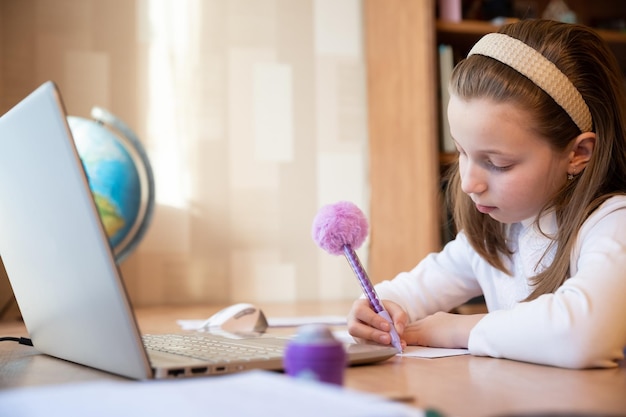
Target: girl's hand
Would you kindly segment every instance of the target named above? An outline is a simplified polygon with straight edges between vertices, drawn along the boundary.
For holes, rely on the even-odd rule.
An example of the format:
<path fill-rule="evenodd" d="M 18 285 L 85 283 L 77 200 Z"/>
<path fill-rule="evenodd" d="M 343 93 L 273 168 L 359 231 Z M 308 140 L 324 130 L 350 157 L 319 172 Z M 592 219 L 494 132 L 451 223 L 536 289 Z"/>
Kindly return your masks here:
<path fill-rule="evenodd" d="M 385 345 L 391 345 L 391 337 L 389 333 L 391 326 L 387 321 L 373 310 L 367 299 L 359 299 L 354 302 L 348 317 L 348 330 L 350 334 L 360 342 L 374 342 Z M 397 332 L 401 338 L 402 348 L 406 347 L 406 342 L 403 340 L 402 335 L 408 319 L 406 312 L 396 303 L 389 301 L 383 301 L 383 305 L 390 315 L 393 321 Z"/>
<path fill-rule="evenodd" d="M 408 345 L 416 345 L 445 348 L 467 348 L 470 333 L 473 328 L 486 314 L 467 315 L 438 312 L 434 314 L 412 323 L 407 326 L 404 330 L 403 338 Z"/>

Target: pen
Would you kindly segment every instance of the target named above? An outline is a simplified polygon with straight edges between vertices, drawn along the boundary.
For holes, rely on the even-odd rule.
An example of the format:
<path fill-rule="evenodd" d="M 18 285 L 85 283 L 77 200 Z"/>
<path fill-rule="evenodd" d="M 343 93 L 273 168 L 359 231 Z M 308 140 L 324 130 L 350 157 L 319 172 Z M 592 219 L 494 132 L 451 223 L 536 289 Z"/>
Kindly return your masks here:
<path fill-rule="evenodd" d="M 373 285 L 370 280 L 357 255 L 352 246 L 344 243 L 343 248 L 344 255 L 351 266 L 361 285 L 362 289 L 370 304 L 373 310 L 390 324 L 390 333 L 392 345 L 401 353 L 402 349 L 400 338 L 389 314 L 385 309 L 376 292 Z"/>
<path fill-rule="evenodd" d="M 321 248 L 334 255 L 339 255 L 343 253 L 358 279 L 364 293 L 368 299 L 373 310 L 390 324 L 391 344 L 401 353 L 402 349 L 400 338 L 389 314 L 385 309 L 376 292 L 355 251 L 363 242 L 367 236 L 368 224 L 363 212 L 353 203 L 346 201 L 341 201 L 335 204 L 325 206 L 320 209 L 314 220 L 312 230 L 312 237 Z"/>

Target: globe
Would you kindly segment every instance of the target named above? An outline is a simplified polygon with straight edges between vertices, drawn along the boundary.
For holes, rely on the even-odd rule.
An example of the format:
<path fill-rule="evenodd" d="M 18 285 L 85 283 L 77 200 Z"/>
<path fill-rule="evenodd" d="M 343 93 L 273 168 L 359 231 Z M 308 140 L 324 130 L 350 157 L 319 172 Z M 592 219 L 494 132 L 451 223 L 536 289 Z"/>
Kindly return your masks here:
<path fill-rule="evenodd" d="M 91 113 L 93 120 L 74 116 L 67 116 L 68 123 L 87 176 L 88 180 L 102 223 L 107 235 L 117 263 L 121 263 L 137 246 L 143 238 L 150 223 L 154 206 L 155 187 L 151 166 L 145 150 L 132 130 L 118 118 L 102 108 L 94 107 Z"/>

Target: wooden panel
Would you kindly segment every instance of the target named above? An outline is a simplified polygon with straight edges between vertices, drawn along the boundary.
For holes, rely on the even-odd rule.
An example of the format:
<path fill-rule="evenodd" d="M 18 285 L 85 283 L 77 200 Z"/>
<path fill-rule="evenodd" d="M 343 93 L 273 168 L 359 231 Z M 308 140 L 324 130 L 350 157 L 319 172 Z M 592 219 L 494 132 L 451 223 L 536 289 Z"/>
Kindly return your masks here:
<path fill-rule="evenodd" d="M 0 73 L 0 114 L 3 114 L 29 93 L 37 84 L 35 80 L 36 58 L 32 52 L 34 50 L 36 41 L 34 29 L 36 23 L 33 11 L 35 7 L 34 0 L 14 1 L 0 0 L 0 15 L 2 15 L 0 27 L 0 40 L 1 46 L 0 65 L 2 69 Z"/>
<path fill-rule="evenodd" d="M 434 6 L 433 0 L 366 0 L 364 4 L 368 81 L 368 105 L 370 153 L 371 207 L 371 229 L 369 271 L 374 282 L 391 278 L 399 272 L 410 269 L 427 253 L 439 249 L 440 241 L 437 117 Z"/>

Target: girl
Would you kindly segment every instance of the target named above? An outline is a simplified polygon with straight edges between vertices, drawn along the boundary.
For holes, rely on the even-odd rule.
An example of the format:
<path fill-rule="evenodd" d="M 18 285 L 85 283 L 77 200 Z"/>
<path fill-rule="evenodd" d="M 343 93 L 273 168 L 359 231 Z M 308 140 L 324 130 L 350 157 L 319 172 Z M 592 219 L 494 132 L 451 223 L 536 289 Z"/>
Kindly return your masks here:
<path fill-rule="evenodd" d="M 450 81 L 449 124 L 459 155 L 448 189 L 459 234 L 440 253 L 430 254 L 412 270 L 375 286 L 405 344 L 467 349 L 474 355 L 497 357 L 570 368 L 611 367 L 623 359 L 626 342 L 626 104 L 622 76 L 614 56 L 595 32 L 583 26 L 542 20 L 527 20 L 504 26 L 497 33 L 484 36 L 455 68 Z M 356 339 L 390 344 L 389 323 L 372 311 L 366 300 L 356 300 L 348 318 L 349 331 Z M 486 301 L 488 314 L 464 315 L 446 313 L 455 307 L 482 293 Z"/>

